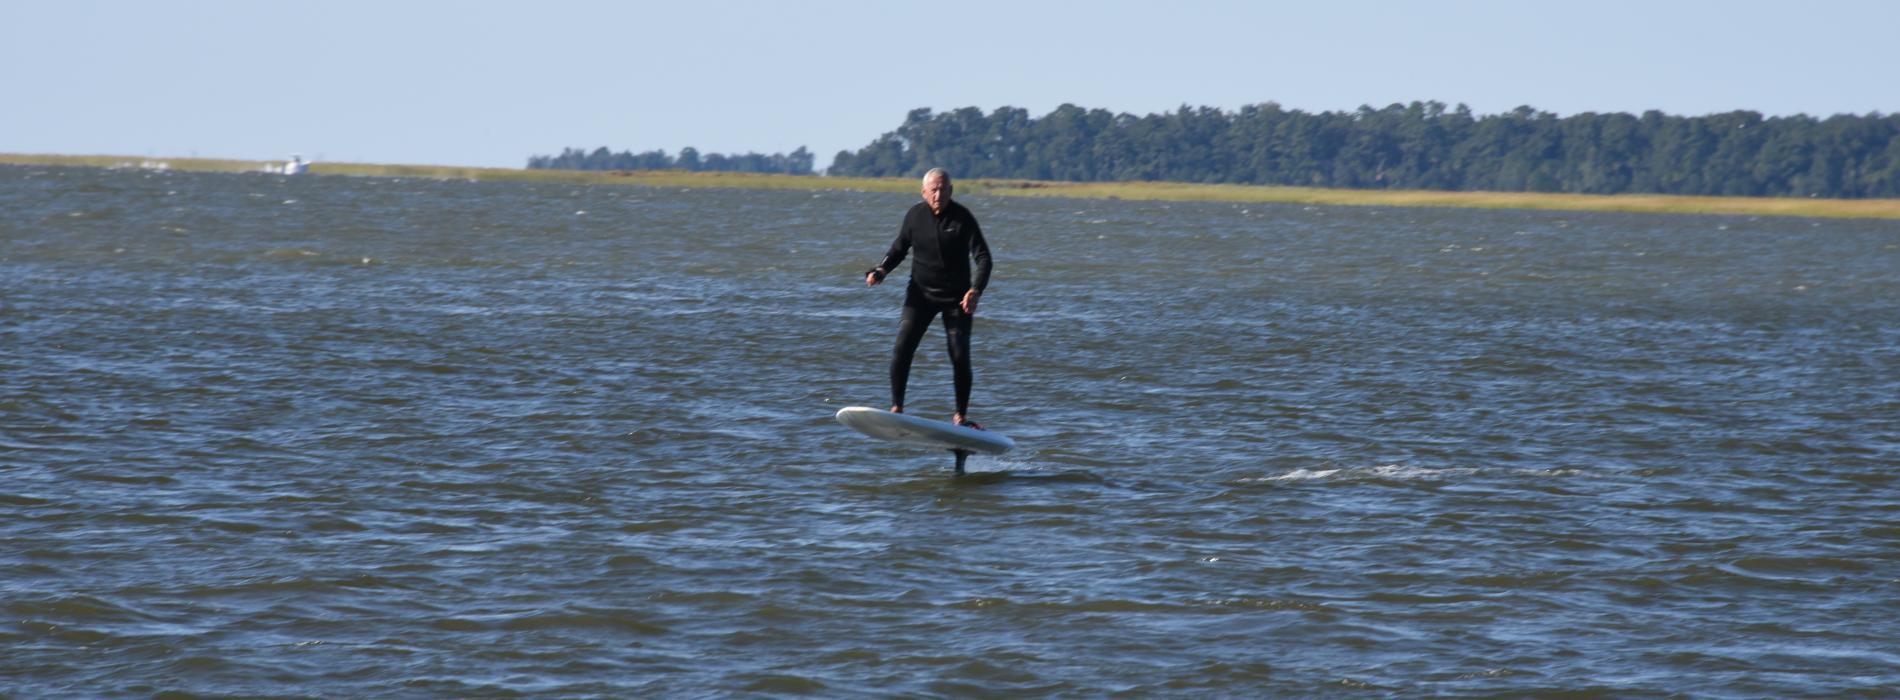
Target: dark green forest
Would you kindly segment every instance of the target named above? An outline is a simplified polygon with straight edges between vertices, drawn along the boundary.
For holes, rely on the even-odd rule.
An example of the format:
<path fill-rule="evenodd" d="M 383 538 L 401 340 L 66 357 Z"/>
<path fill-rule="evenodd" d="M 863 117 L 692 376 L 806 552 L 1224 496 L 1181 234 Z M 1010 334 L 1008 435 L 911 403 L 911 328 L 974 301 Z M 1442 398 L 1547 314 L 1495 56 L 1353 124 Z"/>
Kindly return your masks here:
<path fill-rule="evenodd" d="M 528 159 L 527 169 L 606 170 L 676 170 L 722 172 L 741 172 L 810 175 L 814 174 L 814 157 L 802 146 L 789 154 L 766 154 L 751 153 L 732 155 L 713 153 L 702 156 L 694 147 L 684 147 L 676 157 L 659 150 L 637 153 L 626 151 L 615 153 L 603 146 L 589 153 L 582 149 L 568 148 L 556 156 L 533 156 Z"/>
<path fill-rule="evenodd" d="M 902 125 L 855 152 L 839 151 L 827 173 L 846 176 L 918 176 L 930 167 L 944 167 L 956 176 L 1069 181 L 1167 181 L 1307 186 L 1337 188 L 1863 198 L 1900 196 L 1900 115 L 1765 117 L 1749 110 L 1691 117 L 1662 114 L 1586 113 L 1563 117 L 1526 107 L 1496 115 L 1474 115 L 1464 104 L 1450 110 L 1436 101 L 1311 114 L 1266 102 L 1231 112 L 1204 107 L 1140 116 L 1066 104 L 1037 119 L 1021 108 L 1002 107 L 986 115 L 974 106 L 934 114 L 930 109 L 912 110 Z"/>

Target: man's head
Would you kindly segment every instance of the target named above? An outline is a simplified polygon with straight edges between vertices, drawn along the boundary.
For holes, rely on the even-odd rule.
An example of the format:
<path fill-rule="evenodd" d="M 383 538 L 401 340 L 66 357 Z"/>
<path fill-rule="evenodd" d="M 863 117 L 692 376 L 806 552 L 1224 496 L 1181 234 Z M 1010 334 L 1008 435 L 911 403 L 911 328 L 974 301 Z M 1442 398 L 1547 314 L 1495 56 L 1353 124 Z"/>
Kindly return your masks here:
<path fill-rule="evenodd" d="M 933 213 L 941 214 L 946 204 L 951 200 L 952 190 L 951 178 L 946 171 L 941 168 L 933 168 L 924 175 L 921 185 L 921 192 L 923 200 L 931 209 Z"/>

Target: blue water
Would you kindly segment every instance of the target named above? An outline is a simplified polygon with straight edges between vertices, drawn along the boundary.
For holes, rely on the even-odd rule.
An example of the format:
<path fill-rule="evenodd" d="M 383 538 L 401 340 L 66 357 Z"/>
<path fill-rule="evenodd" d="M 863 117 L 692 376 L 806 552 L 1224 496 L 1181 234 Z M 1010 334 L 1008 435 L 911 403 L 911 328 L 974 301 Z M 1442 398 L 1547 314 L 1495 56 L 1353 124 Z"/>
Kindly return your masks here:
<path fill-rule="evenodd" d="M 888 403 L 885 369 L 902 288 L 861 283 L 914 197 L 870 193 L 677 189 L 0 167 L 0 693 L 28 697 L 151 695 L 474 696 L 1258 696 L 1895 697 L 1900 684 L 1900 225 L 1875 221 L 1054 200 L 967 196 L 996 250 L 996 277 L 977 320 L 974 417 L 1020 445 L 954 478 L 950 456 L 872 442 L 832 422 L 838 407 Z M 950 371 L 934 330 L 912 375 L 911 412 L 947 418 Z"/>

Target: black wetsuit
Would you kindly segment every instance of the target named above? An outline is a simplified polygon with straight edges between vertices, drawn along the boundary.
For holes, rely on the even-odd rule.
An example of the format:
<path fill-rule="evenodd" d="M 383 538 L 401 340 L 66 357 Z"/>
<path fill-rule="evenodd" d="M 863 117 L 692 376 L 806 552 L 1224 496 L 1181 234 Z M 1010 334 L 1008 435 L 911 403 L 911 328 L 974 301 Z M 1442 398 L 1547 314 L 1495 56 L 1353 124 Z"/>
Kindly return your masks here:
<path fill-rule="evenodd" d="M 977 221 L 969 210 L 953 200 L 945 203 L 942 215 L 934 214 L 926 203 L 919 202 L 908 211 L 895 241 L 874 272 L 880 279 L 910 256 L 912 268 L 890 370 L 893 406 L 903 407 L 909 371 L 916 349 L 934 316 L 942 314 L 954 371 L 957 414 L 966 414 L 973 377 L 969 355 L 972 318 L 959 307 L 964 294 L 973 288 L 980 294 L 987 285 L 991 270 L 991 254 Z M 976 259 L 974 276 L 969 261 Z"/>

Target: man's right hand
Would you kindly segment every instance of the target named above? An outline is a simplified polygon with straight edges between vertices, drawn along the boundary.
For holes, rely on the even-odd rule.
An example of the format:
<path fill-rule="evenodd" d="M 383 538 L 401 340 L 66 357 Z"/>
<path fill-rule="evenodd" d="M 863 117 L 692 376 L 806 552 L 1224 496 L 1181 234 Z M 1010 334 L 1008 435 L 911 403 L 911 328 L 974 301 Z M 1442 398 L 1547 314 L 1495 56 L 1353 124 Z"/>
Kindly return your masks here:
<path fill-rule="evenodd" d="M 867 286 L 874 286 L 880 283 L 880 281 L 875 273 L 868 273 L 866 276 L 866 280 Z"/>

